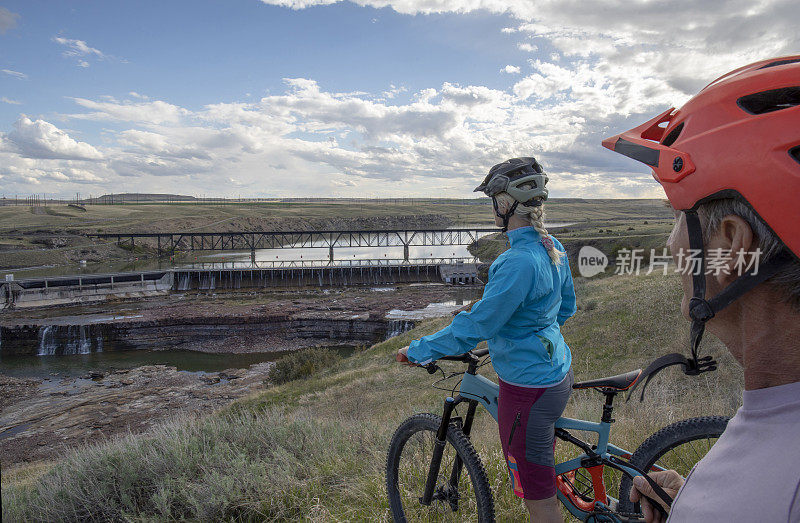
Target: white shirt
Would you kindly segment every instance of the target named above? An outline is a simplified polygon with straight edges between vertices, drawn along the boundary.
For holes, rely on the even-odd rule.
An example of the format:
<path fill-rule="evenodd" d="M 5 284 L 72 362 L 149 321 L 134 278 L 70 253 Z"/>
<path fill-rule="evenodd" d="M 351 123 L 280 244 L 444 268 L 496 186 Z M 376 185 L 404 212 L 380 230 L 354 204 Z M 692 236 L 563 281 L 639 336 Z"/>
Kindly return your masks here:
<path fill-rule="evenodd" d="M 695 466 L 675 499 L 668 522 L 754 522 L 761 523 L 783 522 L 800 523 L 800 381 L 779 386 L 743 392 L 743 405 L 729 423 L 726 430 L 707 455 Z"/>

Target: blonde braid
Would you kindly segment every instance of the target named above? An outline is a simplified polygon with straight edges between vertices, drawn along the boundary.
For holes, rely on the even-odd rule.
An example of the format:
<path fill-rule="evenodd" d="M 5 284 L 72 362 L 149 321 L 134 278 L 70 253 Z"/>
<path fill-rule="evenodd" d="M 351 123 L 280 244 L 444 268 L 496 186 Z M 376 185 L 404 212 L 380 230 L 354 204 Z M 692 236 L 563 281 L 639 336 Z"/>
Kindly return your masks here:
<path fill-rule="evenodd" d="M 548 254 L 554 265 L 561 265 L 565 253 L 557 248 L 552 238 L 544 226 L 543 222 L 544 214 L 543 204 L 538 206 L 525 209 L 530 209 L 529 215 L 532 227 L 541 235 L 543 244 L 548 252 Z"/>
<path fill-rule="evenodd" d="M 515 214 L 526 216 L 529 218 L 531 225 L 541 236 L 541 241 L 554 265 L 561 265 L 563 257 L 567 254 L 557 248 L 552 238 L 546 229 L 543 224 L 544 214 L 544 209 L 543 205 L 535 206 L 530 206 L 518 205 L 516 209 Z M 507 193 L 503 192 L 496 195 L 495 197 L 502 205 L 509 206 L 513 204 L 516 200 Z"/>

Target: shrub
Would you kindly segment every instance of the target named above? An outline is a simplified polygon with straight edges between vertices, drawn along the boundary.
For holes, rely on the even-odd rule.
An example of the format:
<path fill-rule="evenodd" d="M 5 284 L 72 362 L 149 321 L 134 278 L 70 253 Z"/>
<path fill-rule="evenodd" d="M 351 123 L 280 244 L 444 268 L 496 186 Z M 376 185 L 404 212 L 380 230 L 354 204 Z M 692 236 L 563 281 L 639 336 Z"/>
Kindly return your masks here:
<path fill-rule="evenodd" d="M 315 348 L 298 351 L 277 360 L 269 375 L 270 379 L 273 383 L 280 384 L 299 379 L 305 379 L 323 369 L 329 367 L 338 362 L 341 358 L 339 354 L 333 350 L 321 348 Z"/>

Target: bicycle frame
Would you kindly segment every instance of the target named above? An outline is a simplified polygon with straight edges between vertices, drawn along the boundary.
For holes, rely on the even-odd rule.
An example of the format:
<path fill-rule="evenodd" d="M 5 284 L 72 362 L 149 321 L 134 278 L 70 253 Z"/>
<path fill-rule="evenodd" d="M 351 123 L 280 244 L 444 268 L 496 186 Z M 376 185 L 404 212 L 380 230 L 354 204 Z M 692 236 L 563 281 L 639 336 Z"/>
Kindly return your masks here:
<path fill-rule="evenodd" d="M 613 421 L 611 417 L 613 394 L 607 394 L 601 422 L 593 422 L 563 417 L 555 422 L 557 437 L 582 449 L 583 453 L 567 461 L 555 465 L 558 498 L 571 513 L 581 521 L 593 515 L 597 517 L 602 515 L 609 521 L 623 521 L 613 513 L 612 506 L 618 501 L 608 496 L 603 479 L 603 466 L 609 466 L 635 477 L 643 473 L 623 460 L 629 459 L 632 453 L 608 442 Z M 465 434 L 469 435 L 476 404 L 482 404 L 497 422 L 498 415 L 499 385 L 484 377 L 476 374 L 472 367 L 463 376 L 457 398 L 446 398 L 443 426 L 449 423 L 453 408 L 462 401 L 469 401 L 470 407 L 465 425 Z M 594 501 L 587 501 L 575 493 L 569 481 L 562 476 L 583 467 L 591 475 Z M 593 446 L 570 435 L 566 430 L 578 430 L 596 433 L 598 437 L 597 444 Z M 453 478 L 457 478 L 457 472 L 454 468 Z M 434 470 L 438 475 L 438 462 Z M 444 442 L 444 432 L 440 440 Z"/>

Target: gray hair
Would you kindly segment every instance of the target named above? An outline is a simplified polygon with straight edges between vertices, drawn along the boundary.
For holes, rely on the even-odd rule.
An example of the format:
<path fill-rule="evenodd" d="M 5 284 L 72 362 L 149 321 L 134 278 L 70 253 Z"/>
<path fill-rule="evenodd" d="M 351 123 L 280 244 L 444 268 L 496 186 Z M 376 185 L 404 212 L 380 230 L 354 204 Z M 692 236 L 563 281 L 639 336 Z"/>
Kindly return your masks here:
<path fill-rule="evenodd" d="M 767 262 L 786 249 L 780 239 L 775 235 L 758 215 L 745 203 L 739 200 L 731 198 L 708 201 L 700 205 L 698 211 L 703 220 L 704 235 L 707 238 L 717 232 L 725 216 L 734 215 L 738 216 L 747 222 L 757 239 L 757 246 L 761 251 L 760 265 Z M 793 306 L 796 310 L 800 311 L 800 262 L 794 257 L 791 264 L 767 281 L 776 285 L 785 294 L 785 301 Z"/>
<path fill-rule="evenodd" d="M 519 204 L 515 210 L 515 214 L 526 216 L 530 221 L 531 226 L 539 233 L 542 238 L 551 238 L 543 223 L 544 217 L 544 204 L 536 206 L 526 206 Z M 562 261 L 566 254 L 565 252 L 558 249 L 553 242 L 551 247 L 546 247 L 549 256 L 554 265 L 561 265 Z M 511 206 L 516 200 L 506 192 L 496 194 L 495 198 L 506 205 Z"/>

